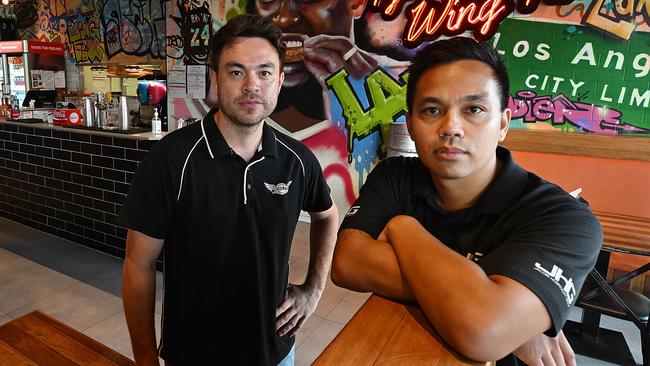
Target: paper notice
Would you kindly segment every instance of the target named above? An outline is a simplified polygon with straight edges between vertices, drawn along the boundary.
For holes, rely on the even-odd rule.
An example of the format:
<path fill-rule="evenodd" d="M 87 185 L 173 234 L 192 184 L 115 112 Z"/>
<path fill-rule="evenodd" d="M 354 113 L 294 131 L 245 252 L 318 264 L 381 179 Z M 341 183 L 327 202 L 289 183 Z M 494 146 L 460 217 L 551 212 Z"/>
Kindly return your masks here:
<path fill-rule="evenodd" d="M 206 88 L 207 70 L 205 65 L 186 65 L 187 87 L 187 94 L 189 98 L 198 99 L 204 99 L 206 95 Z"/>

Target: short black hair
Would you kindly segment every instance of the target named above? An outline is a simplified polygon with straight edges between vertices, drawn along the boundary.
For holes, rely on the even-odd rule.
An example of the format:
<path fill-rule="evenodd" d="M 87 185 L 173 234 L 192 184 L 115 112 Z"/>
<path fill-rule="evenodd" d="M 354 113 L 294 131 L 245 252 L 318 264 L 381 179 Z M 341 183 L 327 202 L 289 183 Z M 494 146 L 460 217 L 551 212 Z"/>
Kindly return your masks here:
<path fill-rule="evenodd" d="M 409 72 L 407 90 L 407 102 L 408 110 L 412 112 L 416 86 L 423 73 L 429 69 L 437 66 L 463 60 L 474 60 L 482 62 L 491 67 L 498 85 L 498 91 L 500 95 L 501 110 L 505 110 L 508 104 L 509 88 L 509 78 L 504 64 L 497 50 L 487 43 L 483 42 L 479 42 L 471 38 L 459 36 L 431 43 L 419 51 L 413 59 L 409 68 Z"/>
<path fill-rule="evenodd" d="M 235 42 L 236 38 L 242 37 L 253 38 L 262 38 L 267 40 L 276 50 L 278 54 L 280 62 L 280 70 L 282 70 L 284 63 L 286 51 L 286 47 L 282 39 L 282 30 L 269 20 L 259 15 L 247 14 L 243 14 L 235 17 L 230 20 L 214 34 L 210 42 L 210 67 L 216 72 L 218 68 L 221 53 L 225 48 L 230 46 Z"/>

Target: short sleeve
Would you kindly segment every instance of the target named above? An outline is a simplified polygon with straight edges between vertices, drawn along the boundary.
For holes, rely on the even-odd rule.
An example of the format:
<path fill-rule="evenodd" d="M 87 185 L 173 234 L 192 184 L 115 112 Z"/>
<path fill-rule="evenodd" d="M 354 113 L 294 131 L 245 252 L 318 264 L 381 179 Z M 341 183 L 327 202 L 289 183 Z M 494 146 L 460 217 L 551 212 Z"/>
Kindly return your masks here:
<path fill-rule="evenodd" d="M 118 224 L 130 229 L 140 232 L 154 238 L 164 239 L 173 217 L 173 213 L 176 203 L 174 186 L 178 184 L 174 180 L 171 157 L 166 154 L 163 148 L 164 140 L 156 145 L 145 157 L 138 169 L 131 185 L 126 199 L 118 217 Z"/>
<path fill-rule="evenodd" d="M 348 229 L 355 229 L 363 231 L 367 233 L 374 238 L 378 237 L 381 232 L 390 219 L 399 214 L 398 184 L 392 177 L 395 175 L 390 172 L 399 165 L 400 158 L 383 160 L 370 173 L 360 191 L 359 197 L 348 211 L 339 230 Z"/>
<path fill-rule="evenodd" d="M 571 307 L 574 303 L 587 276 L 595 264 L 602 242 L 602 232 L 598 221 L 585 204 L 577 201 L 556 205 L 548 210 L 539 209 L 537 215 L 531 218 L 526 225 L 515 230 L 498 248 L 481 259 L 479 264 L 488 275 L 502 275 L 514 279 L 533 291 L 546 307 L 552 320 L 552 327 L 545 333 L 553 337 L 563 327 Z"/>
<path fill-rule="evenodd" d="M 309 149 L 305 148 L 304 160 L 305 164 L 305 172 L 306 180 L 305 195 L 303 203 L 302 210 L 308 212 L 321 212 L 330 208 L 333 204 L 330 194 L 330 189 L 326 182 L 320 165 L 314 154 Z"/>

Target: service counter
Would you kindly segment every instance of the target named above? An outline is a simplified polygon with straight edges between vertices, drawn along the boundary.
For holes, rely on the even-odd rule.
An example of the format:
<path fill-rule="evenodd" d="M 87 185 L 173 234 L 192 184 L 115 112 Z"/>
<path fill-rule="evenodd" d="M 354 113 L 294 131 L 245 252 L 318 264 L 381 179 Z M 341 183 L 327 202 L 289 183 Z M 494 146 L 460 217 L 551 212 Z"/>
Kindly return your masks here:
<path fill-rule="evenodd" d="M 0 216 L 116 256 L 124 257 L 126 230 L 116 224 L 116 219 L 128 191 L 130 183 L 142 159 L 165 133 L 156 135 L 149 132 L 130 134 L 56 126 L 45 123 L 0 122 Z"/>

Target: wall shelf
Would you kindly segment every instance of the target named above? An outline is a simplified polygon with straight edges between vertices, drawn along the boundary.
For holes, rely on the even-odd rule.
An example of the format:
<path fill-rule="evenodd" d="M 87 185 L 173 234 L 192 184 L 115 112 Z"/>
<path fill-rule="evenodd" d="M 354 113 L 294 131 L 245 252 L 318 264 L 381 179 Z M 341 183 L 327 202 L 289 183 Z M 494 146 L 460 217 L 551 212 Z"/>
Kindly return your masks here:
<path fill-rule="evenodd" d="M 571 155 L 612 159 L 645 161 L 650 162 L 650 137 L 627 135 L 607 136 L 577 133 L 565 133 L 558 131 L 549 131 L 531 130 L 511 129 L 506 138 L 500 145 L 515 151 L 524 151 L 542 153 Z"/>

